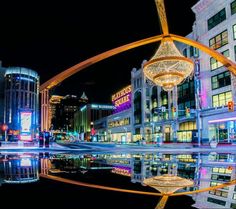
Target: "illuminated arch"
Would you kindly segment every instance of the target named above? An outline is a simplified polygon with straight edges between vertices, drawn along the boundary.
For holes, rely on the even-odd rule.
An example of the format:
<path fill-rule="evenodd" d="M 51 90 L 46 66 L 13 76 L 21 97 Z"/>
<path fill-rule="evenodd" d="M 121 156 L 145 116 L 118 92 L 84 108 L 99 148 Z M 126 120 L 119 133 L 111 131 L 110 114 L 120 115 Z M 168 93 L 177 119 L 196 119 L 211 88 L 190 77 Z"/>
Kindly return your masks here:
<path fill-rule="evenodd" d="M 176 41 L 184 43 L 195 47 L 206 53 L 220 62 L 226 67 L 235 75 L 236 75 L 236 64 L 228 59 L 224 56 L 218 52 L 214 50 L 209 47 L 202 44 L 196 41 L 180 36 L 172 34 L 168 34 L 170 35 L 159 35 L 144 39 L 112 49 L 90 58 L 75 65 L 58 74 L 40 86 L 40 92 L 41 92 L 46 89 L 50 89 L 76 73 L 100 61 L 120 53 L 141 46 L 160 41 L 162 39 L 167 36 Z"/>
<path fill-rule="evenodd" d="M 100 61 L 120 53 L 134 48 L 162 40 L 164 38 L 168 37 L 176 41 L 184 43 L 195 47 L 208 54 L 220 62 L 226 67 L 236 76 L 236 64 L 231 61 L 218 52 L 202 44 L 190 39 L 180 36 L 172 34 L 163 34 L 144 39 L 112 49 L 90 58 L 77 64 L 58 74 L 40 86 L 41 100 L 41 130 L 48 130 L 50 126 L 50 121 L 48 121 L 49 111 L 49 90 L 57 85 L 69 77 L 82 70 Z"/>

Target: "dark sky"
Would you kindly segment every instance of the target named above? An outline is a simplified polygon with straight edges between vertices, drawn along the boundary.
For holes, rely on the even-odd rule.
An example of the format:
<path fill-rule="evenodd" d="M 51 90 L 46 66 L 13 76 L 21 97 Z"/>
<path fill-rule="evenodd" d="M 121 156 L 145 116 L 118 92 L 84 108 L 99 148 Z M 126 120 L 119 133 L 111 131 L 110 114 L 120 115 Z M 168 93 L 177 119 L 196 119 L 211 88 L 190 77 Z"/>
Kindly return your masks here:
<path fill-rule="evenodd" d="M 0 44 L 0 59 L 5 67 L 12 66 L 18 66 L 30 68 L 38 72 L 42 83 L 58 73 L 88 58 L 110 49 L 145 38 L 160 34 L 160 27 L 154 0 L 98 0 L 56 1 L 50 0 L 44 1 L 40 0 L 28 1 L 13 1 L 9 0 L 0 2 L 0 25 L 1 29 Z M 72 77 L 67 79 L 54 89 L 53 93 L 62 95 L 71 94 L 81 95 L 84 90 L 91 102 L 110 102 L 112 94 L 119 90 L 130 83 L 130 72 L 134 66 L 139 68 L 143 60 L 151 57 L 157 47 L 156 43 L 134 49 L 120 54 L 100 62 L 78 73 Z M 191 32 L 194 19 L 194 15 L 191 8 L 198 0 L 165 0 L 165 4 L 169 29 L 170 33 L 176 34 L 184 36 Z"/>

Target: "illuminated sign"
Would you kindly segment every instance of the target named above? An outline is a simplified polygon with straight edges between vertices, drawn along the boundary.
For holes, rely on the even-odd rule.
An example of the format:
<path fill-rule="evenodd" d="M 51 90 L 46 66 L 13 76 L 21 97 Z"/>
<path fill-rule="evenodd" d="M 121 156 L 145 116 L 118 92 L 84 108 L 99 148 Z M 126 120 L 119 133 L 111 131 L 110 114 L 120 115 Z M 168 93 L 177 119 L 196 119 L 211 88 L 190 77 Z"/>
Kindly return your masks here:
<path fill-rule="evenodd" d="M 128 117 L 126 118 L 125 118 L 118 120 L 110 121 L 108 124 L 108 128 L 118 127 L 121 126 L 130 125 L 130 118 Z"/>
<path fill-rule="evenodd" d="M 32 114 L 32 112 L 21 112 L 20 114 L 20 118 L 21 130 L 20 139 L 24 141 L 28 141 L 32 139 L 31 136 Z"/>
<path fill-rule="evenodd" d="M 22 158 L 20 162 L 20 166 L 23 167 L 25 167 L 28 166 L 26 167 L 31 166 L 31 160 L 28 158 Z"/>
<path fill-rule="evenodd" d="M 120 112 L 127 109 L 131 108 L 131 85 L 128 86 L 124 88 L 120 91 L 116 93 L 113 95 L 112 96 L 112 102 L 116 108 L 114 112 L 115 113 Z"/>
<path fill-rule="evenodd" d="M 21 112 L 21 122 L 20 120 L 21 128 L 21 132 L 24 132 L 29 133 L 31 130 L 32 113 L 30 112 Z"/>
<path fill-rule="evenodd" d="M 113 105 L 104 105 L 96 104 L 92 104 L 91 107 L 93 109 L 106 109 L 111 110 L 115 108 Z"/>
<path fill-rule="evenodd" d="M 116 166 L 114 167 L 113 167 L 111 172 L 117 174 L 125 176 L 131 176 L 131 168 L 130 167 L 120 166 Z"/>

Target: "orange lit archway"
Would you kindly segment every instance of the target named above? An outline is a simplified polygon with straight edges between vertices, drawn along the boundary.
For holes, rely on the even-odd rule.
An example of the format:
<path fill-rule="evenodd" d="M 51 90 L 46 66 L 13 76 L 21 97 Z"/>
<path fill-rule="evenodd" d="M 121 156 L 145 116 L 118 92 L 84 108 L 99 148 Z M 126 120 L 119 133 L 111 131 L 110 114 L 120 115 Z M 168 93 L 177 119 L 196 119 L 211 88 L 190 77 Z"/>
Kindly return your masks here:
<path fill-rule="evenodd" d="M 48 90 L 56 86 L 63 81 L 69 77 L 82 70 L 100 61 L 120 53 L 141 46 L 157 42 L 168 36 L 170 38 L 175 41 L 181 42 L 194 47 L 206 53 L 220 62 L 226 67 L 236 76 L 236 64 L 218 52 L 214 50 L 209 47 L 188 38 L 172 34 L 165 35 L 163 34 L 144 39 L 124 45 L 110 50 L 90 58 L 75 65 L 69 68 L 58 74 L 44 83 L 40 86 L 41 100 L 41 130 L 49 130 L 49 123 L 47 120 L 48 116 L 49 102 L 49 95 Z"/>

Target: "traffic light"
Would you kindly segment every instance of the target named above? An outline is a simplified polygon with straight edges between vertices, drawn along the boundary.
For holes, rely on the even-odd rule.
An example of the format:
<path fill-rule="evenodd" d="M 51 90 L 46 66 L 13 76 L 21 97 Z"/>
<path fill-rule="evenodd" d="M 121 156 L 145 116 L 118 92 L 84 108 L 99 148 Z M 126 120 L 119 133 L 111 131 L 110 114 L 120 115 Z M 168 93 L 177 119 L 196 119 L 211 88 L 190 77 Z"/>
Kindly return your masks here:
<path fill-rule="evenodd" d="M 7 124 L 3 124 L 2 127 L 2 131 L 6 131 L 8 128 Z"/>
<path fill-rule="evenodd" d="M 172 109 L 172 116 L 175 117 L 176 115 L 176 107 L 173 106 Z"/>
<path fill-rule="evenodd" d="M 190 115 L 190 108 L 186 107 L 185 109 L 186 117 L 189 117 Z"/>
<path fill-rule="evenodd" d="M 232 112 L 233 110 L 234 112 L 234 102 L 232 101 L 228 101 L 228 111 Z"/>

